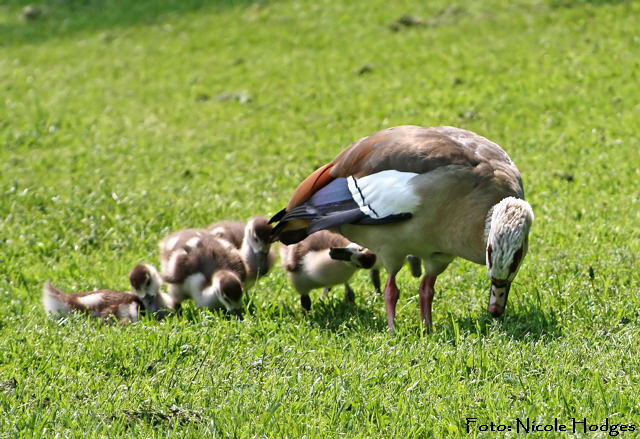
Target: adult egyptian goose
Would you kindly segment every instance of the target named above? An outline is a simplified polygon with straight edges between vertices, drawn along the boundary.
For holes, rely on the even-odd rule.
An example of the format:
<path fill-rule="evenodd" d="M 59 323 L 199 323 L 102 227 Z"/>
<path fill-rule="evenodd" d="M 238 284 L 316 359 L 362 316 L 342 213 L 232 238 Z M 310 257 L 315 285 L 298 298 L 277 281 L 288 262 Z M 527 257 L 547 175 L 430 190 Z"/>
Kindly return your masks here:
<path fill-rule="evenodd" d="M 349 301 L 354 301 L 354 294 L 348 282 L 358 268 L 372 268 L 377 260 L 374 253 L 350 241 L 338 234 L 323 230 L 312 234 L 300 242 L 289 246 L 281 246 L 281 259 L 283 267 L 287 272 L 292 283 L 299 294 L 302 307 L 307 311 L 311 309 L 310 291 L 317 288 L 323 288 L 328 289 L 335 285 L 344 284 L 345 288 L 345 298 Z"/>
<path fill-rule="evenodd" d="M 192 298 L 198 307 L 212 309 L 226 309 L 229 313 L 241 315 L 242 310 L 242 302 L 243 284 L 246 278 L 246 267 L 238 249 L 232 244 L 226 240 L 217 238 L 204 229 L 185 229 L 167 236 L 160 243 L 163 280 L 169 284 L 169 290 L 176 302 L 180 303 L 188 298 Z"/>
<path fill-rule="evenodd" d="M 277 222 L 272 238 L 290 245 L 319 230 L 332 229 L 376 252 L 389 275 L 384 291 L 389 332 L 393 332 L 395 309 L 399 294 L 395 278 L 407 255 L 414 255 L 423 260 L 425 273 L 419 288 L 421 319 L 430 328 L 432 321 L 431 309 L 436 279 L 456 256 L 480 264 L 486 264 L 491 283 L 488 312 L 495 317 L 503 314 L 511 284 L 527 251 L 528 235 L 534 215 L 529 204 L 523 200 L 524 194 L 520 173 L 507 154 L 496 144 L 470 131 L 452 127 L 436 127 L 400 126 L 383 130 L 352 144 L 329 163 L 316 170 L 299 185 L 286 208 L 272 218 L 270 222 Z"/>
<path fill-rule="evenodd" d="M 245 288 L 249 287 L 258 279 L 267 274 L 273 265 L 275 260 L 275 253 L 271 248 L 270 236 L 272 231 L 272 227 L 264 217 L 257 216 L 251 218 L 245 223 L 237 221 L 219 221 L 208 226 L 208 231 L 215 236 L 226 240 L 231 243 L 239 250 L 242 257 L 245 262 L 247 269 Z"/>
<path fill-rule="evenodd" d="M 174 302 L 167 294 L 160 291 L 162 281 L 157 271 L 153 266 L 145 264 L 139 264 L 131 272 L 129 276 L 134 293 L 106 289 L 72 294 L 66 293 L 56 288 L 48 280 L 43 286 L 43 304 L 46 311 L 51 314 L 67 314 L 74 311 L 84 312 L 92 316 L 101 318 L 105 320 L 114 317 L 122 322 L 136 322 L 139 318 L 140 310 L 145 310 L 160 318 L 175 306 Z"/>

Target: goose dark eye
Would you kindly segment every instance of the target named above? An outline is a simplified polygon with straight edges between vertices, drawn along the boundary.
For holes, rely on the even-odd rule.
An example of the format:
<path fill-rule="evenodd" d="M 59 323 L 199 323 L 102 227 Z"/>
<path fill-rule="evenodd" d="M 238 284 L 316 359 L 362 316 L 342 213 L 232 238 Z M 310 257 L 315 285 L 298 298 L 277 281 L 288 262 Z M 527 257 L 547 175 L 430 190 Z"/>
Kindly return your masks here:
<path fill-rule="evenodd" d="M 523 248 L 521 247 L 522 248 L 518 249 L 514 255 L 513 261 L 509 267 L 509 271 L 510 273 L 514 273 L 517 269 L 522 259 L 523 255 Z"/>

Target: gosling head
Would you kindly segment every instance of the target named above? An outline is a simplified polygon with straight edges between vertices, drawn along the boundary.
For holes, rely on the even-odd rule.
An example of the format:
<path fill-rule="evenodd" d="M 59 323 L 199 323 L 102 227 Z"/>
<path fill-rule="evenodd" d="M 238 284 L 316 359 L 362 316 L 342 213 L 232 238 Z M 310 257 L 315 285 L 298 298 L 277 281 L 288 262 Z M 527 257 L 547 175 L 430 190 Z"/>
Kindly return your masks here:
<path fill-rule="evenodd" d="M 242 287 L 242 283 L 236 274 L 227 270 L 220 270 L 213 275 L 213 282 L 214 294 L 217 298 L 219 302 L 226 310 L 230 314 L 240 316 L 241 318 L 243 309 L 242 298 L 243 291 Z"/>
<path fill-rule="evenodd" d="M 160 275 L 154 267 L 148 264 L 139 264 L 134 267 L 129 276 L 131 285 L 135 293 L 143 304 L 144 309 L 151 313 L 156 312 L 159 308 L 156 297 L 159 293 L 162 282 Z"/>
<path fill-rule="evenodd" d="M 370 269 L 374 267 L 377 258 L 374 252 L 355 243 L 350 243 L 347 247 L 341 248 L 330 248 L 329 255 L 333 260 L 340 260 L 351 264 L 357 268 Z"/>
<path fill-rule="evenodd" d="M 260 217 L 252 217 L 247 223 L 245 230 L 244 239 L 246 239 L 251 250 L 255 261 L 255 265 L 259 276 L 266 274 L 270 268 L 270 258 L 269 254 L 271 245 L 270 238 L 272 231 L 272 227 L 268 222 L 266 218 Z"/>

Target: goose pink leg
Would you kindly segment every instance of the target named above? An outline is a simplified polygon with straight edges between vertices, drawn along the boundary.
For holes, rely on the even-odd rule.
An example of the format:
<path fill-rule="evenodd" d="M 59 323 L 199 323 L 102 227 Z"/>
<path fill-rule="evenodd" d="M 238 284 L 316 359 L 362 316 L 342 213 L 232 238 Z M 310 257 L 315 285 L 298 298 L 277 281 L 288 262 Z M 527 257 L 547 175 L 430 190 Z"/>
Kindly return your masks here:
<path fill-rule="evenodd" d="M 395 279 L 395 274 L 389 274 L 385 287 L 384 293 L 387 316 L 388 330 L 392 334 L 394 330 L 394 325 L 396 306 L 399 296 L 399 291 L 396 284 Z"/>
<path fill-rule="evenodd" d="M 421 319 L 429 331 L 432 325 L 432 303 L 435 291 L 434 288 L 437 276 L 425 275 L 420 283 L 419 292 Z"/>

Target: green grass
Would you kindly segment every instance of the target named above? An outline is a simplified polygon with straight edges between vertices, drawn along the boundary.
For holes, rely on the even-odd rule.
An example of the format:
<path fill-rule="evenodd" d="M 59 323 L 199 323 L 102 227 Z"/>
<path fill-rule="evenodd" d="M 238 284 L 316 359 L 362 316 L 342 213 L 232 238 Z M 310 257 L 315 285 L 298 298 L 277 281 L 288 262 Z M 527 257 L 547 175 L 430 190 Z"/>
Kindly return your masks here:
<path fill-rule="evenodd" d="M 29 22 L 20 16 L 26 1 L 7 0 L 0 9 L 0 437 L 321 437 L 494 437 L 488 433 L 465 432 L 465 417 L 514 425 L 517 417 L 540 423 L 586 418 L 591 424 L 640 424 L 640 263 L 640 153 L 639 128 L 640 6 L 637 2 L 548 0 L 465 2 L 373 1 L 140 1 L 88 0 L 42 2 L 43 15 Z M 284 205 L 298 181 L 354 140 L 382 128 L 399 124 L 454 125 L 475 131 L 501 144 L 519 166 L 536 216 L 528 255 L 514 285 L 505 317 L 494 321 L 485 312 L 488 289 L 485 268 L 458 260 L 439 278 L 434 306 L 435 333 L 424 335 L 418 320 L 417 281 L 402 273 L 396 336 L 386 335 L 383 303 L 362 272 L 355 279 L 356 305 L 344 305 L 340 291 L 322 302 L 315 293 L 312 313 L 302 314 L 297 295 L 278 268 L 251 291 L 252 307 L 243 323 L 187 306 L 183 316 L 125 326 L 106 326 L 79 316 L 59 321 L 46 317 L 40 305 L 40 289 L 46 278 L 71 292 L 103 287 L 127 289 L 127 272 L 139 261 L 157 262 L 157 241 L 170 231 L 223 219 L 273 214 Z M 426 25 L 392 31 L 388 26 L 406 13 L 424 19 Z"/>

